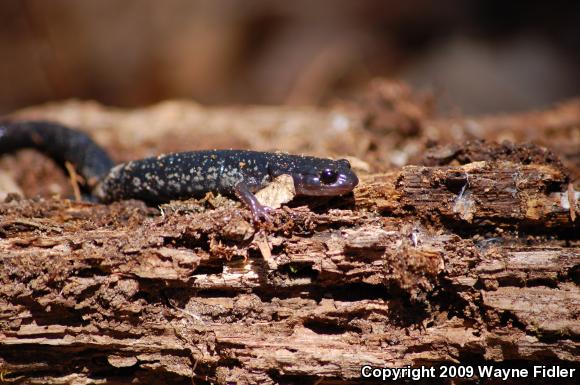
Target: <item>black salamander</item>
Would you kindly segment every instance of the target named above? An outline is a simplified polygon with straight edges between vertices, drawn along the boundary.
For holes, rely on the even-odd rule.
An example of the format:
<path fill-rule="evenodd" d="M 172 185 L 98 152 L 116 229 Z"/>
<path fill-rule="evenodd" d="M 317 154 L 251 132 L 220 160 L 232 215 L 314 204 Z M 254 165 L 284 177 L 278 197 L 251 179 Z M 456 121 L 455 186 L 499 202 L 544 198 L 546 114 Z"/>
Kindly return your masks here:
<path fill-rule="evenodd" d="M 350 193 L 358 183 L 358 179 L 347 160 L 333 160 L 308 156 L 240 150 L 213 150 L 175 153 L 122 163 L 115 166 L 109 155 L 86 134 L 56 123 L 39 121 L 0 122 L 0 154 L 28 147 L 34 148 L 47 154 L 62 166 L 69 161 L 85 182 L 84 188 L 102 203 L 126 199 L 138 199 L 150 204 L 158 204 L 172 200 L 204 196 L 208 191 L 229 196 L 236 196 L 249 207 L 255 221 L 268 218 L 268 207 L 261 205 L 253 194 L 267 185 L 277 176 L 287 174 L 292 177 L 297 195 L 314 196 L 335 196 Z"/>

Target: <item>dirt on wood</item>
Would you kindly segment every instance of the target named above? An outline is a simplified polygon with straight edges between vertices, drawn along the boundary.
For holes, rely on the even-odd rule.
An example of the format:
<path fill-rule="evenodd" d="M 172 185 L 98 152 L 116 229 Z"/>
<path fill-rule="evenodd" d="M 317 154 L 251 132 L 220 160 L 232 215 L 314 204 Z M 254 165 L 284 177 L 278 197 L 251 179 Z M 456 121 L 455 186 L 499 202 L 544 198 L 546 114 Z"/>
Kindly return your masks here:
<path fill-rule="evenodd" d="M 29 150 L 0 157 L 0 190 L 6 192 L 0 205 L 0 383 L 59 384 L 160 384 L 369 384 L 383 381 L 360 377 L 363 365 L 384 368 L 452 365 L 547 366 L 578 368 L 580 340 L 580 203 L 580 101 L 570 101 L 548 110 L 489 117 L 441 118 L 434 116 L 431 97 L 417 94 L 400 83 L 375 82 L 364 96 L 326 108 L 247 107 L 208 108 L 189 102 L 174 101 L 138 110 L 120 110 L 78 101 L 28 108 L 13 116 L 55 120 L 87 131 L 119 161 L 174 151 L 214 148 L 246 148 L 349 158 L 362 180 L 351 196 L 325 199 L 298 198 L 273 212 L 273 223 L 254 226 L 249 211 L 237 202 L 211 194 L 200 200 L 176 201 L 155 208 L 134 200 L 107 205 L 74 201 L 68 175 L 38 153 Z M 477 377 L 458 379 L 424 379 L 418 383 L 476 383 Z"/>

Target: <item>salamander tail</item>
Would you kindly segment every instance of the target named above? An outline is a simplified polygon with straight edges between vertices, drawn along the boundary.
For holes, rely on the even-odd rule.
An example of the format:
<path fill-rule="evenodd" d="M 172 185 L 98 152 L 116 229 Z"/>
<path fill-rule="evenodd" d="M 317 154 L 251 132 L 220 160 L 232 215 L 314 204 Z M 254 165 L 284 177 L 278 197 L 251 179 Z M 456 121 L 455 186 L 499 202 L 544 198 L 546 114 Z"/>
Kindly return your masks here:
<path fill-rule="evenodd" d="M 83 177 L 87 188 L 91 190 L 109 171 L 115 165 L 107 153 L 86 134 L 80 131 L 66 127 L 58 123 L 43 121 L 5 121 L 0 123 L 0 154 L 12 152 L 25 148 L 34 148 L 44 153 L 64 168 L 66 162 L 72 164 L 79 175 Z"/>

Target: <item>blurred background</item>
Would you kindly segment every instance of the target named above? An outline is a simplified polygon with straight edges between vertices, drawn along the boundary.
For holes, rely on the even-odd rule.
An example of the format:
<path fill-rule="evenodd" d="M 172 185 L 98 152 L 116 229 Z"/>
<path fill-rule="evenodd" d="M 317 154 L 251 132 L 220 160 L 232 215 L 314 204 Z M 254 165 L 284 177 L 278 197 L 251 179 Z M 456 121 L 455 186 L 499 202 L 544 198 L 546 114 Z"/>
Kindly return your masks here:
<path fill-rule="evenodd" d="M 257 104 L 322 105 L 354 95 L 376 77 L 400 79 L 415 87 L 432 91 L 441 111 L 462 114 L 477 114 L 520 110 L 539 107 L 580 94 L 580 2 L 555 0 L 551 1 L 450 0 L 444 1 L 412 0 L 316 0 L 273 1 L 269 0 L 230 1 L 226 0 L 1 0 L 0 8 L 0 113 L 6 113 L 25 106 L 69 98 L 92 99 L 108 105 L 124 107 L 141 106 L 172 98 L 189 98 L 205 104 Z"/>

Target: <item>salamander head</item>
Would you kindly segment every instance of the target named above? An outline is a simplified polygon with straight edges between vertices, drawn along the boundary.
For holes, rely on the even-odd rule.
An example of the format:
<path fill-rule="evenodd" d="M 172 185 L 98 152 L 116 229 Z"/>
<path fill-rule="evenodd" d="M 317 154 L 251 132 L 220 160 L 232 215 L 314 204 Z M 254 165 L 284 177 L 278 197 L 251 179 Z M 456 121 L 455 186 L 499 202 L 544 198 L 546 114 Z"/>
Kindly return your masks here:
<path fill-rule="evenodd" d="M 305 169 L 299 170 L 293 170 L 292 174 L 294 185 L 297 195 L 316 196 L 334 196 L 347 194 L 353 190 L 358 183 L 358 179 L 355 173 L 351 169 L 350 163 L 344 159 L 335 161 L 329 160 L 322 160 Z"/>

